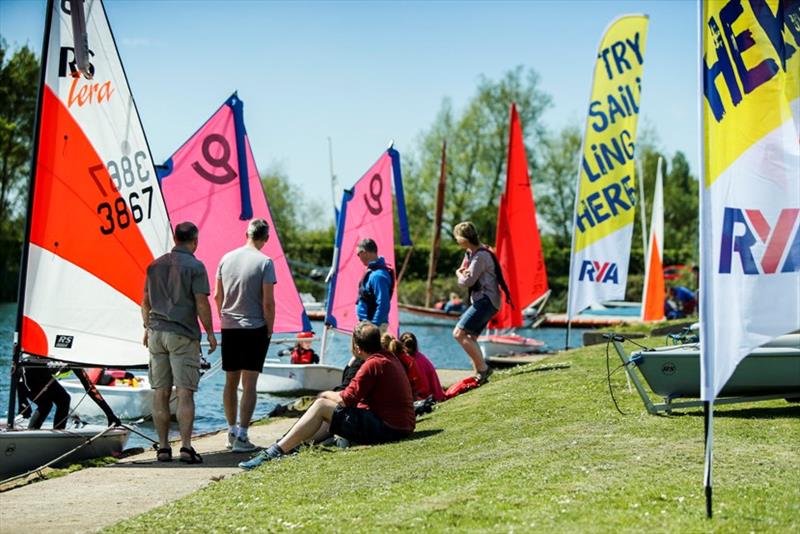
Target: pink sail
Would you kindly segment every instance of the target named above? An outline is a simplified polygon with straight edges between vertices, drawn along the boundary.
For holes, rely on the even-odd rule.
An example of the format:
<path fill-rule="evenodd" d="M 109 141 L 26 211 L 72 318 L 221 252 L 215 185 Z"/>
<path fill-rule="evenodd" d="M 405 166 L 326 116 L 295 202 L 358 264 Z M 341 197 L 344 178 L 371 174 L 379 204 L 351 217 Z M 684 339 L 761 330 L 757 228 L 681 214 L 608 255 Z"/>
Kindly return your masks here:
<path fill-rule="evenodd" d="M 397 153 L 391 150 L 383 154 L 378 160 L 351 189 L 344 193 L 337 226 L 336 254 L 333 266 L 333 275 L 329 283 L 329 290 L 326 323 L 342 332 L 351 333 L 358 320 L 355 307 L 358 296 L 358 285 L 365 273 L 365 267 L 356 255 L 358 242 L 364 238 L 372 238 L 377 243 L 379 255 L 384 257 L 387 264 L 396 271 L 394 248 L 394 229 L 392 183 L 393 167 L 392 152 Z M 396 287 L 392 297 L 389 318 L 389 331 L 396 335 L 399 327 Z M 398 211 L 401 211 L 400 198 L 398 194 Z M 399 156 L 396 165 L 399 170 Z"/>
<path fill-rule="evenodd" d="M 195 223 L 199 229 L 199 244 L 196 256 L 206 265 L 212 289 L 219 261 L 224 254 L 243 245 L 249 220 L 263 217 L 271 227 L 270 238 L 262 252 L 273 260 L 277 279 L 275 288 L 276 317 L 273 332 L 278 333 L 309 331 L 311 327 L 295 284 L 267 203 L 243 122 L 243 103 L 235 93 L 218 110 L 165 164 L 165 169 L 159 173 L 163 195 L 173 226 L 185 220 Z M 216 310 L 213 314 L 214 328 L 217 332 L 221 326 Z"/>

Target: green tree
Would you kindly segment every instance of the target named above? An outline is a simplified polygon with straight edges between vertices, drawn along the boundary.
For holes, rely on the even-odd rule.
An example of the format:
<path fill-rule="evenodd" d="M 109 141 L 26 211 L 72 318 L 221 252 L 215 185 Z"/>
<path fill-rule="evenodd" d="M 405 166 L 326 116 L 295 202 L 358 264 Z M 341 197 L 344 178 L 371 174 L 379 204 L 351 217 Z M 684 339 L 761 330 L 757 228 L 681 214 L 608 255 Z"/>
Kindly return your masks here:
<path fill-rule="evenodd" d="M 298 188 L 290 183 L 288 177 L 280 167 L 272 167 L 263 172 L 261 180 L 267 199 L 275 228 L 273 234 L 277 233 L 281 239 L 285 243 L 297 240 L 300 229 L 300 209 L 303 204 L 302 195 Z"/>
<path fill-rule="evenodd" d="M 555 248 L 570 249 L 578 165 L 580 160 L 581 134 L 579 127 L 575 124 L 564 127 L 559 134 L 548 136 L 543 145 L 541 169 L 532 176 L 539 225 L 542 233 L 551 235 Z"/>
<path fill-rule="evenodd" d="M 325 208 L 318 202 L 307 200 L 299 187 L 290 182 L 289 178 L 280 166 L 272 166 L 261 172 L 261 180 L 269 205 L 275 227 L 284 245 L 300 241 L 314 243 L 332 243 L 334 238 L 333 213 L 330 208 Z"/>
<path fill-rule="evenodd" d="M 4 40 L 0 37 L 0 231 L 5 236 L 22 237 L 22 211 L 25 199 L 26 182 L 29 172 L 30 157 L 37 92 L 39 65 L 38 60 L 31 50 L 26 46 L 19 49 L 7 58 L 9 50 Z"/>
<path fill-rule="evenodd" d="M 691 174 L 689 164 L 684 154 L 678 150 L 671 159 L 669 170 L 664 177 L 665 235 L 666 247 L 692 251 L 690 256 L 695 262 L 699 261 L 699 192 L 697 179 Z"/>
<path fill-rule="evenodd" d="M 448 229 L 461 220 L 472 220 L 486 241 L 493 243 L 499 197 L 502 190 L 506 164 L 510 104 L 516 102 L 526 139 L 526 145 L 532 171 L 538 168 L 536 147 L 540 145 L 545 133 L 541 120 L 542 113 L 550 104 L 550 97 L 539 88 L 539 76 L 535 71 L 518 66 L 497 80 L 481 77 L 475 94 L 460 115 L 455 114 L 449 99 L 445 99 L 432 126 L 420 136 L 416 152 L 410 155 L 405 174 L 409 191 L 414 191 L 414 195 L 409 195 L 408 208 L 412 226 L 412 236 L 418 240 L 430 237 L 434 208 L 434 197 L 440 170 L 442 141 L 447 140 L 447 183 L 445 204 L 444 227 Z"/>

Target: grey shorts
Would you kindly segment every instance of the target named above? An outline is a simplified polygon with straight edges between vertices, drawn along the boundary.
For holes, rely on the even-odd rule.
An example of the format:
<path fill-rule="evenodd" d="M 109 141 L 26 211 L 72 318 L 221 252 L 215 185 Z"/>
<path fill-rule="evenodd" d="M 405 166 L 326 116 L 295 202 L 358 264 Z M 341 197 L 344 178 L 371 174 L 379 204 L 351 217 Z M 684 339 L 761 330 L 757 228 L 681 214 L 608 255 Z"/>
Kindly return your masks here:
<path fill-rule="evenodd" d="M 200 341 L 172 332 L 150 330 L 148 336 L 148 347 L 150 354 L 149 379 L 152 389 L 177 387 L 197 391 L 199 382 L 201 357 Z"/>

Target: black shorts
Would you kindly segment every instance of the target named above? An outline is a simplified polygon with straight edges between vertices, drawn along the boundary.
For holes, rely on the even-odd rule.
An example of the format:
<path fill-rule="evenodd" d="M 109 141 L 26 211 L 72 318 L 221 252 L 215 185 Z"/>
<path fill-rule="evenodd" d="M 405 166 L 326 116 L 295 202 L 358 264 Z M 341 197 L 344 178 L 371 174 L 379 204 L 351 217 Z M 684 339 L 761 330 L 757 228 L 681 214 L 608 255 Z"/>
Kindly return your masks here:
<path fill-rule="evenodd" d="M 388 426 L 373 412 L 368 409 L 344 407 L 340 405 L 335 408 L 330 425 L 331 432 L 359 444 L 376 444 L 402 440 L 412 433 L 395 429 Z"/>
<path fill-rule="evenodd" d="M 241 328 L 233 329 L 221 329 L 221 335 L 222 347 L 221 351 L 222 359 L 222 370 L 227 371 L 237 371 L 244 370 L 261 372 L 270 343 L 270 338 L 267 333 L 267 326 L 258 328 L 250 329 Z"/>

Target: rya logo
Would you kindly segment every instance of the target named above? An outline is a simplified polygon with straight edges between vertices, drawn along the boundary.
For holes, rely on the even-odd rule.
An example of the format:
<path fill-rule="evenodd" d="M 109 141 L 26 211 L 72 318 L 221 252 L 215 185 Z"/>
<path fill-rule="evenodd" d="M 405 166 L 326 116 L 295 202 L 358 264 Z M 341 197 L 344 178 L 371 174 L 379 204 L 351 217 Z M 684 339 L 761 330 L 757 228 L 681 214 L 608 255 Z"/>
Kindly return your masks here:
<path fill-rule="evenodd" d="M 588 281 L 602 283 L 610 282 L 614 284 L 618 284 L 618 268 L 616 263 L 608 262 L 602 262 L 591 260 L 584 260 L 581 265 L 579 276 L 579 281 Z"/>
<path fill-rule="evenodd" d="M 732 266 L 734 262 L 741 264 L 742 273 L 749 275 L 800 272 L 800 231 L 795 231 L 791 241 L 792 234 L 795 229 L 800 209 L 790 208 L 781 210 L 777 218 L 771 225 L 760 210 L 725 207 L 724 211 L 719 268 L 719 273 L 728 274 L 732 272 Z"/>

